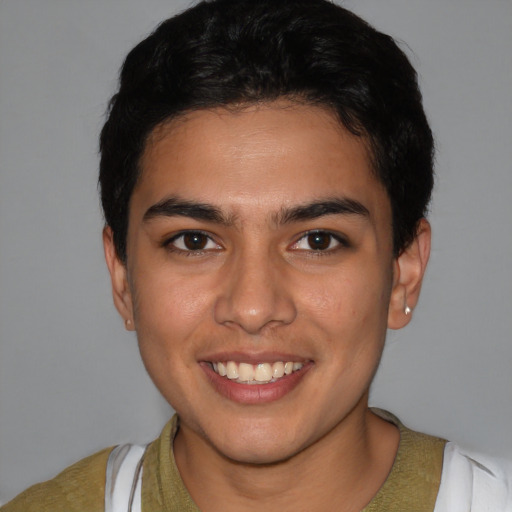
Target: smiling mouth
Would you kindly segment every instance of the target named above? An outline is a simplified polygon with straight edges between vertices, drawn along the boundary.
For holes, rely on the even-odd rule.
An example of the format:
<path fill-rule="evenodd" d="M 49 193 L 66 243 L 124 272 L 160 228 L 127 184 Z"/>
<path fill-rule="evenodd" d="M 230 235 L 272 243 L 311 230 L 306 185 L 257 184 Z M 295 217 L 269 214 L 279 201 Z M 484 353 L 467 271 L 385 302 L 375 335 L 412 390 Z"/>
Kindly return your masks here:
<path fill-rule="evenodd" d="M 208 363 L 215 373 L 231 381 L 242 384 L 267 384 L 275 382 L 282 378 L 302 369 L 305 364 L 301 362 L 287 361 L 279 361 L 272 363 L 263 363 L 253 364 L 241 362 L 230 361 L 220 362 L 221 361 Z"/>

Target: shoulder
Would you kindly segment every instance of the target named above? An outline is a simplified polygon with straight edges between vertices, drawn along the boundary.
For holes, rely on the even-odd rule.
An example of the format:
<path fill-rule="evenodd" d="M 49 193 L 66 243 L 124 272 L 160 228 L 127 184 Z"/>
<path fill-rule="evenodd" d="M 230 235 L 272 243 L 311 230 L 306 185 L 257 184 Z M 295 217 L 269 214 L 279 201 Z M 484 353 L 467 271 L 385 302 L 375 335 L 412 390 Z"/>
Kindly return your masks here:
<path fill-rule="evenodd" d="M 105 475 L 107 462 L 112 449 L 111 447 L 79 461 L 66 469 L 51 480 L 34 485 L 16 497 L 1 508 L 1 512 L 65 512 L 99 512 L 104 510 Z"/>
<path fill-rule="evenodd" d="M 413 431 L 404 426 L 395 416 L 388 412 L 378 409 L 371 409 L 374 413 L 389 422 L 397 426 L 400 432 L 400 441 L 393 465 L 387 478 L 380 490 L 364 511 L 369 512 L 386 510 L 415 511 L 432 511 L 435 503 L 441 478 L 445 440 Z"/>
<path fill-rule="evenodd" d="M 435 512 L 466 510 L 471 510 L 475 512 L 503 512 L 512 510 L 512 462 L 505 460 L 494 458 L 465 449 L 452 442 L 448 442 L 445 449 L 441 481 Z"/>

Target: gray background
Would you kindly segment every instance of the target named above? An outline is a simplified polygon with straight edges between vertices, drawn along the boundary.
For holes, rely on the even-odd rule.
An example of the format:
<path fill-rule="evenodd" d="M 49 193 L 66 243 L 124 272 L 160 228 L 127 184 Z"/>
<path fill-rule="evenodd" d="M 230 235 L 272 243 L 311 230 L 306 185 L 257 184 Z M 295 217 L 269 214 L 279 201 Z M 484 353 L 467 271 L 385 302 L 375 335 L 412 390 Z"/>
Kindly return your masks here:
<path fill-rule="evenodd" d="M 159 22 L 190 2 L 165 0 L 0 0 L 0 499 L 7 500 L 28 485 L 51 476 L 68 464 L 105 446 L 130 440 L 144 442 L 157 435 L 171 411 L 154 389 L 141 364 L 134 336 L 126 332 L 113 307 L 100 241 L 102 223 L 96 191 L 97 139 L 107 102 L 115 88 L 116 73 L 126 52 Z M 408 43 L 407 51 L 420 74 L 426 108 L 437 138 L 437 183 L 431 218 L 434 230 L 433 251 L 421 301 L 411 325 L 402 331 L 390 333 L 384 359 L 373 389 L 372 402 L 395 412 L 411 427 L 453 439 L 484 451 L 512 457 L 512 200 L 512 4 L 511 0 L 352 0 L 344 3 L 379 28 Z"/>

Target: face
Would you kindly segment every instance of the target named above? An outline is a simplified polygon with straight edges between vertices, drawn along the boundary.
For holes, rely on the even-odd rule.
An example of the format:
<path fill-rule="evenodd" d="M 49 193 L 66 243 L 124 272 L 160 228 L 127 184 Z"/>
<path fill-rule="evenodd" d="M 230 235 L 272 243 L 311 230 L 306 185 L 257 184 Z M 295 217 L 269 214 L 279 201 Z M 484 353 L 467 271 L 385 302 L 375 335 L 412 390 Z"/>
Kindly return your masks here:
<path fill-rule="evenodd" d="M 195 112 L 155 130 L 142 159 L 142 176 L 131 197 L 126 268 L 118 261 L 110 262 L 116 303 L 123 316 L 133 322 L 146 368 L 160 391 L 180 415 L 183 435 L 195 435 L 222 454 L 237 461 L 264 462 L 280 461 L 308 447 L 320 438 L 349 423 L 349 417 L 366 412 L 367 391 L 379 361 L 387 327 L 390 301 L 399 288 L 399 266 L 392 253 L 391 207 L 385 190 L 372 174 L 365 142 L 344 130 L 329 113 L 317 107 L 275 103 L 234 112 L 223 109 Z"/>

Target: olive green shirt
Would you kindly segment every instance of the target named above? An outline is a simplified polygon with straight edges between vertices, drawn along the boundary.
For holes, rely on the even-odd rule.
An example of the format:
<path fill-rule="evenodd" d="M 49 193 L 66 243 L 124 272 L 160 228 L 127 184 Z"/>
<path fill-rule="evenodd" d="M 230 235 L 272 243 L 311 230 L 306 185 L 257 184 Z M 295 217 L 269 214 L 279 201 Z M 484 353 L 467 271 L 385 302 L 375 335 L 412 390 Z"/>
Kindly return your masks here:
<path fill-rule="evenodd" d="M 440 483 L 445 441 L 428 435 L 417 433 L 406 428 L 392 414 L 379 410 L 373 411 L 399 427 L 400 431 L 400 443 L 392 469 L 386 481 L 364 512 L 428 512 L 433 511 Z M 51 480 L 31 487 L 1 508 L 1 512 L 100 512 L 104 510 L 105 474 L 110 448 L 82 460 L 67 469 Z M 176 415 L 164 428 L 160 437 L 148 446 L 143 463 L 142 512 L 199 512 L 183 483 L 176 465 L 173 452 L 173 441 L 178 428 L 178 419 Z"/>

